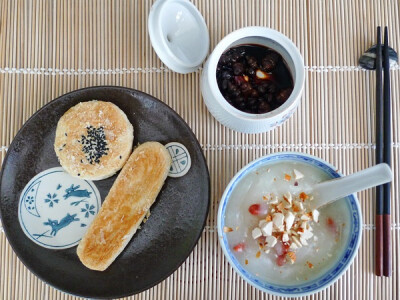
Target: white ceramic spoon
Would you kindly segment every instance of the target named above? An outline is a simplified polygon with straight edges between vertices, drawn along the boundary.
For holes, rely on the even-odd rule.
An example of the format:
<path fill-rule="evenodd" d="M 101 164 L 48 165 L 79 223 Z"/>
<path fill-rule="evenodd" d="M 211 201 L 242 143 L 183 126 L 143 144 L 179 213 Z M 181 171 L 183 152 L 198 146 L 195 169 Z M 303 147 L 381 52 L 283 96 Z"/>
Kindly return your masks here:
<path fill-rule="evenodd" d="M 318 208 L 339 199 L 359 191 L 380 185 L 392 181 L 392 172 L 388 164 L 382 163 L 353 174 L 331 180 L 325 181 L 315 185 L 309 192 L 313 195 L 314 199 L 310 204 L 311 208 Z"/>

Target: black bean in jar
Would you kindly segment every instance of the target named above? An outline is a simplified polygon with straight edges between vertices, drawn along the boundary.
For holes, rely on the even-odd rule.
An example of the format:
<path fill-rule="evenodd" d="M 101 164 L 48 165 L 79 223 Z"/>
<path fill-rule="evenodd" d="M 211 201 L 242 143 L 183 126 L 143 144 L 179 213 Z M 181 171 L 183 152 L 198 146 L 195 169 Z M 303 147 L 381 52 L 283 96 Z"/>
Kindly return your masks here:
<path fill-rule="evenodd" d="M 225 99 L 234 107 L 244 112 L 255 114 L 260 114 L 269 112 L 281 106 L 289 97 L 293 89 L 293 79 L 289 70 L 281 55 L 272 49 L 264 46 L 252 44 L 235 46 L 222 54 L 217 66 L 217 82 L 220 90 Z"/>

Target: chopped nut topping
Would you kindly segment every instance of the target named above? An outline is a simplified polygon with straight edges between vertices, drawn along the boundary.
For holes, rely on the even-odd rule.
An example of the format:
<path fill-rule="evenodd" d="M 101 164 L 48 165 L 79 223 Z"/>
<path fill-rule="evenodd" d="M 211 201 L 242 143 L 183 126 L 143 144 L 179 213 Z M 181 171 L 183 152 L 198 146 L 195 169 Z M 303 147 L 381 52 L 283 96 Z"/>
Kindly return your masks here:
<path fill-rule="evenodd" d="M 276 195 L 272 195 L 274 196 L 271 196 L 269 203 L 272 204 L 278 204 L 279 201 L 277 196 Z"/>
<path fill-rule="evenodd" d="M 261 254 L 261 252 L 259 250 L 256 254 L 256 258 L 259 258 Z"/>
<path fill-rule="evenodd" d="M 257 227 L 252 230 L 252 235 L 253 239 L 256 239 L 262 236 L 262 233 L 260 228 Z"/>
<path fill-rule="evenodd" d="M 289 192 L 285 193 L 283 196 L 284 200 L 288 202 L 290 204 L 292 204 L 292 194 Z"/>
<path fill-rule="evenodd" d="M 300 219 L 306 221 L 310 220 L 310 218 L 307 214 L 303 214 Z"/>
<path fill-rule="evenodd" d="M 269 214 L 268 214 L 265 219 L 267 222 L 272 221 L 272 216 Z"/>
<path fill-rule="evenodd" d="M 279 228 L 283 226 L 284 222 L 284 215 L 281 213 L 275 213 L 273 217 L 273 223 L 277 229 L 278 228 Z"/>
<path fill-rule="evenodd" d="M 304 176 L 301 172 L 295 169 L 293 171 L 295 179 L 297 180 L 303 178 Z"/>
<path fill-rule="evenodd" d="M 285 217 L 286 227 L 286 231 L 289 231 L 293 225 L 295 218 L 294 214 L 289 211 L 290 212 L 287 212 Z"/>
<path fill-rule="evenodd" d="M 292 238 L 294 242 L 299 248 L 303 246 L 302 245 L 298 239 L 296 238 L 298 237 L 292 236 Z"/>
<path fill-rule="evenodd" d="M 262 234 L 265 236 L 270 236 L 272 235 L 273 227 L 273 222 L 267 222 L 269 223 L 265 223 L 261 228 Z"/>
<path fill-rule="evenodd" d="M 296 231 L 292 230 L 290 230 L 290 233 L 295 236 L 299 236 L 299 235 Z"/>
<path fill-rule="evenodd" d="M 282 236 L 282 242 L 288 242 L 289 241 L 289 237 L 287 233 L 284 233 Z"/>
<path fill-rule="evenodd" d="M 277 239 L 273 236 L 269 236 L 266 238 L 267 246 L 272 248 L 273 247 L 276 245 L 277 241 Z"/>
<path fill-rule="evenodd" d="M 259 220 L 258 227 L 253 228 L 252 235 L 254 239 L 256 239 L 260 249 L 259 253 L 263 252 L 268 253 L 279 241 L 285 247 L 282 257 L 277 254 L 280 261 L 276 264 L 281 265 L 285 263 L 294 263 L 296 260 L 295 250 L 299 248 L 306 246 L 312 241 L 314 241 L 318 238 L 313 234 L 312 224 L 318 222 L 319 212 L 316 210 L 309 210 L 309 203 L 304 201 L 310 201 L 312 196 L 307 195 L 304 191 L 297 195 L 287 192 L 279 197 L 273 193 L 268 193 L 263 196 L 263 200 L 267 201 L 269 211 L 267 215 Z M 291 176 L 285 173 L 285 180 L 290 180 Z"/>
<path fill-rule="evenodd" d="M 230 227 L 224 226 L 223 231 L 226 233 L 231 232 L 234 230 Z"/>
<path fill-rule="evenodd" d="M 310 269 L 312 269 L 314 267 L 312 263 L 308 261 L 307 260 L 307 264 Z"/>
<path fill-rule="evenodd" d="M 294 252 L 293 251 L 289 251 L 286 255 L 286 259 L 292 264 L 296 261 L 296 256 Z"/>
<path fill-rule="evenodd" d="M 317 223 L 318 221 L 319 215 L 319 211 L 315 209 L 313 209 L 312 212 L 313 221 Z"/>
<path fill-rule="evenodd" d="M 313 237 L 313 233 L 309 230 L 306 230 L 301 234 L 301 238 L 305 239 L 306 240 L 311 239 L 309 238 Z"/>
<path fill-rule="evenodd" d="M 285 174 L 284 177 L 284 178 L 286 181 L 290 181 L 291 180 L 291 176 L 289 174 Z"/>
<path fill-rule="evenodd" d="M 308 199 L 309 196 L 304 192 L 301 192 L 299 196 L 299 197 L 303 202 L 307 199 Z"/>
<path fill-rule="evenodd" d="M 305 239 L 302 237 L 300 237 L 300 243 L 301 241 L 302 245 L 307 246 L 308 244 L 306 240 L 307 239 Z"/>

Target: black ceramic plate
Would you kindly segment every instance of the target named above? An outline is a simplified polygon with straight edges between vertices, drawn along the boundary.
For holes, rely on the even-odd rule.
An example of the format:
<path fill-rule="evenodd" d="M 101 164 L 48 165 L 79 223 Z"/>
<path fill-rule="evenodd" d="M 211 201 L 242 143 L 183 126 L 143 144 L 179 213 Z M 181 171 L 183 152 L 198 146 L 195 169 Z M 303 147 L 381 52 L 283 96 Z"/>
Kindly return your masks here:
<path fill-rule="evenodd" d="M 208 169 L 200 146 L 193 133 L 184 121 L 170 108 L 160 101 L 146 94 L 132 89 L 117 87 L 93 87 L 72 92 L 62 96 L 46 105 L 31 117 L 17 134 L 6 155 L 0 177 L 0 210 L 3 227 L 10 243 L 17 255 L 28 268 L 39 277 L 51 285 L 66 292 L 84 297 L 105 298 L 126 296 L 146 290 L 163 280 L 179 267 L 188 256 L 197 242 L 204 227 L 209 207 L 210 190 Z M 20 193 L 24 187 L 33 176 L 46 169 L 59 165 L 53 146 L 56 126 L 59 119 L 69 108 L 80 102 L 97 99 L 113 102 L 125 112 L 134 128 L 134 145 L 148 141 L 158 141 L 164 144 L 174 141 L 184 144 L 190 153 L 192 160 L 192 167 L 185 176 L 178 178 L 168 178 L 151 210 L 151 217 L 134 236 L 125 249 L 108 269 L 102 272 L 89 270 L 81 264 L 76 254 L 76 247 L 63 250 L 50 250 L 33 243 L 23 232 L 19 224 L 17 212 Z M 117 176 L 106 179 L 95 182 L 103 201 Z"/>

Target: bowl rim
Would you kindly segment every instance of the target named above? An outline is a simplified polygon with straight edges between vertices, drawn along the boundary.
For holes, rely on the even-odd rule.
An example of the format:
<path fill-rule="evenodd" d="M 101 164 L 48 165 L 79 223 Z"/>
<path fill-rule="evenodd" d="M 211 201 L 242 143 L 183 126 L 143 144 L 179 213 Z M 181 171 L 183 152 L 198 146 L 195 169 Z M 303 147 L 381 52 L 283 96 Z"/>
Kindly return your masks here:
<path fill-rule="evenodd" d="M 301 96 L 304 86 L 305 79 L 304 62 L 303 58 L 299 50 L 296 46 L 287 36 L 276 30 L 267 27 L 257 26 L 249 26 L 234 31 L 225 36 L 217 45 L 212 52 L 207 63 L 207 67 L 210 71 L 205 79 L 208 83 L 211 92 L 215 101 L 226 110 L 227 113 L 236 118 L 249 121 L 256 121 L 274 118 L 286 112 L 297 100 Z M 295 74 L 292 74 L 294 80 L 293 85 L 293 90 L 289 98 L 279 107 L 267 113 L 261 114 L 253 114 L 244 112 L 230 105 L 223 96 L 219 89 L 216 78 L 216 71 L 217 65 L 222 54 L 235 42 L 242 39 L 251 37 L 258 38 L 263 38 L 270 40 L 284 48 L 291 59 L 293 63 L 293 67 Z"/>
<path fill-rule="evenodd" d="M 356 209 L 357 213 L 358 224 L 354 224 L 355 233 L 357 233 L 355 243 L 351 253 L 346 263 L 340 264 L 341 261 L 346 253 L 346 248 L 342 251 L 340 260 L 324 274 L 324 276 L 328 275 L 334 269 L 339 267 L 340 271 L 336 275 L 329 279 L 324 283 L 309 291 L 303 292 L 299 292 L 293 291 L 299 288 L 299 286 L 288 286 L 285 288 L 293 290 L 288 294 L 289 291 L 282 292 L 269 289 L 258 284 L 247 277 L 245 273 L 242 272 L 232 258 L 233 254 L 226 246 L 224 242 L 223 221 L 222 215 L 223 209 L 227 202 L 227 196 L 239 181 L 240 177 L 254 168 L 260 166 L 260 162 L 266 161 L 270 161 L 271 158 L 280 157 L 284 157 L 303 158 L 314 161 L 327 168 L 335 177 L 343 177 L 342 173 L 338 171 L 336 167 L 322 159 L 315 156 L 299 152 L 279 152 L 266 155 L 252 161 L 239 170 L 231 180 L 227 186 L 220 200 L 217 216 L 217 228 L 220 245 L 226 258 L 231 266 L 246 282 L 260 290 L 267 293 L 278 296 L 291 297 L 298 297 L 310 295 L 318 292 L 330 286 L 338 280 L 349 268 L 353 262 L 358 252 L 361 241 L 362 233 L 362 226 L 363 222 L 362 217 L 362 213 L 356 193 L 346 197 L 351 204 L 353 204 Z M 312 283 L 324 277 L 318 277 L 309 282 Z M 278 285 L 271 283 L 267 284 L 279 286 Z M 300 287 L 305 287 L 308 285 L 303 285 Z M 352 219 L 353 220 L 355 216 L 353 214 Z M 351 239 L 347 242 L 350 243 Z M 313 284 L 309 284 L 311 287 Z"/>

